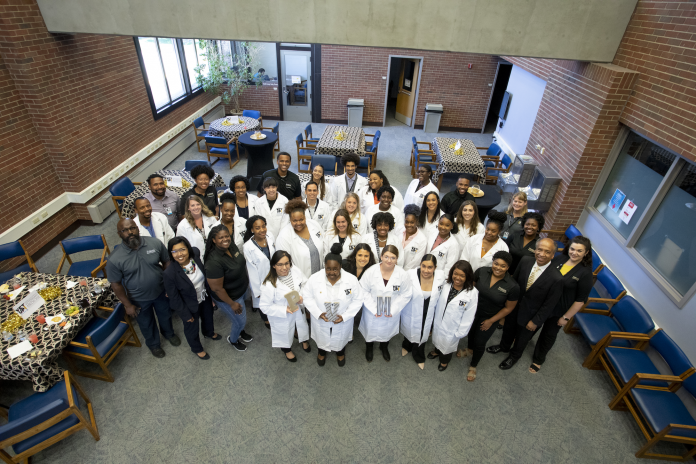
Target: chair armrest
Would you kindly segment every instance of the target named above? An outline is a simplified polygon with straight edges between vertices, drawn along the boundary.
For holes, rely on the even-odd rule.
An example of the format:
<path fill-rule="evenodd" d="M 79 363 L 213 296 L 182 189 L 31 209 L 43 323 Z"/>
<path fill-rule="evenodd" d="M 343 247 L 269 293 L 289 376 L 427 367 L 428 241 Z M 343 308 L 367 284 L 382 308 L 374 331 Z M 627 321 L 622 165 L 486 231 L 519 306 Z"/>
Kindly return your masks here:
<path fill-rule="evenodd" d="M 86 344 L 77 342 L 71 340 L 69 343 L 69 346 L 71 346 L 83 348 L 88 348 L 90 347 Z"/>
<path fill-rule="evenodd" d="M 608 316 L 610 315 L 610 310 L 605 310 L 597 309 L 582 307 L 579 311 L 580 313 L 593 314 Z"/>
<path fill-rule="evenodd" d="M 645 389 L 675 392 L 681 386 L 682 380 L 681 378 L 673 375 L 661 375 L 641 373 L 636 373 L 620 390 L 614 398 L 609 404 L 610 409 L 614 409 L 633 388 Z M 660 387 L 644 385 L 639 384 L 643 380 L 656 380 L 660 381 L 671 382 L 668 387 Z M 682 427 L 690 427 L 696 430 L 696 427 L 690 426 L 679 426 Z M 672 423 L 667 427 L 673 427 Z"/>
<path fill-rule="evenodd" d="M 109 312 L 113 312 L 115 309 L 116 308 L 111 308 L 102 306 L 98 306 L 97 309 Z"/>
<path fill-rule="evenodd" d="M 67 256 L 65 252 L 64 252 L 62 257 L 59 263 L 57 270 L 56 269 L 56 274 L 60 274 L 61 270 L 63 266 Z"/>
<path fill-rule="evenodd" d="M 133 182 L 132 181 L 133 185 L 138 185 L 138 186 L 142 184 L 142 182 Z"/>
<path fill-rule="evenodd" d="M 426 145 L 428 146 L 431 151 L 432 149 L 432 142 L 416 141 L 416 144 L 421 145 L 421 144 Z"/>
<path fill-rule="evenodd" d="M 507 168 L 493 167 L 489 167 L 488 166 L 487 171 L 507 171 Z"/>
<path fill-rule="evenodd" d="M 606 347 L 610 345 L 613 340 L 632 340 L 642 342 L 650 341 L 650 336 L 641 333 L 619 332 L 609 332 L 593 347 L 591 352 L 587 357 L 583 363 L 583 367 L 588 368 L 592 368 L 596 363 L 600 356 L 605 350 Z"/>
<path fill-rule="evenodd" d="M 496 156 L 494 156 L 480 155 L 480 158 L 484 160 L 496 161 L 500 161 L 500 158 Z"/>
<path fill-rule="evenodd" d="M 588 298 L 588 300 L 586 304 L 591 303 L 600 303 L 613 304 L 617 303 L 620 299 L 602 298 Z"/>
<path fill-rule="evenodd" d="M 91 270 L 91 274 L 92 278 L 96 278 L 96 275 L 106 267 L 107 263 L 108 262 L 104 261 L 96 268 L 92 271 Z"/>

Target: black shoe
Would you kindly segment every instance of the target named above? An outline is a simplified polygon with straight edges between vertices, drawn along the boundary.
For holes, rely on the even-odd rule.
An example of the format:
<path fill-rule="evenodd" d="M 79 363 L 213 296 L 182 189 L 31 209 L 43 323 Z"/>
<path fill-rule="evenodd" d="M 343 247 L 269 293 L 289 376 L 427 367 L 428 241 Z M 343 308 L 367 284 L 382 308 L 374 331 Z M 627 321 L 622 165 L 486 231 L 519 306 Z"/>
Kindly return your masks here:
<path fill-rule="evenodd" d="M 439 355 L 438 354 L 434 354 L 431 352 L 432 353 L 428 353 L 427 356 L 428 359 L 435 359 L 439 357 Z"/>
<path fill-rule="evenodd" d="M 346 361 L 345 356 L 345 354 L 343 360 L 339 360 L 337 359 L 338 366 L 341 367 L 345 366 Z"/>
<path fill-rule="evenodd" d="M 211 339 L 215 341 L 221 340 L 222 338 L 220 334 L 214 334 L 212 337 L 204 336 L 204 338 L 209 339 Z"/>
<path fill-rule="evenodd" d="M 447 369 L 448 365 L 444 365 L 440 364 L 438 366 L 438 371 L 443 371 Z"/>
<path fill-rule="evenodd" d="M 228 343 L 229 343 L 238 351 L 246 351 L 247 347 L 242 343 L 239 340 L 234 343 L 230 341 L 230 336 L 228 336 L 227 339 Z"/>
<path fill-rule="evenodd" d="M 505 327 L 503 325 L 499 324 L 497 324 L 496 328 L 497 330 L 501 330 Z"/>
<path fill-rule="evenodd" d="M 258 310 L 259 309 L 252 306 L 252 312 L 257 312 Z"/>
<path fill-rule="evenodd" d="M 388 362 L 390 361 L 390 354 L 388 350 L 388 348 L 383 348 L 385 349 L 381 349 L 383 356 L 384 360 Z"/>
<path fill-rule="evenodd" d="M 287 357 L 287 353 L 285 353 L 285 356 L 287 360 L 288 361 L 292 363 L 293 363 L 297 362 L 297 358 L 296 356 L 293 358 L 289 358 Z"/>
<path fill-rule="evenodd" d="M 181 341 L 179 337 L 177 335 L 173 335 L 172 337 L 167 339 L 173 346 L 177 346 L 181 345 Z"/>
<path fill-rule="evenodd" d="M 196 355 L 199 359 L 203 360 L 207 360 L 211 358 L 210 357 L 208 353 L 206 351 L 206 355 L 202 357 L 201 357 L 197 355 Z"/>
<path fill-rule="evenodd" d="M 308 343 L 310 342 L 307 342 L 308 346 L 307 348 L 302 347 L 303 350 L 308 353 L 311 352 L 311 344 Z"/>
<path fill-rule="evenodd" d="M 242 330 L 239 337 L 243 342 L 248 343 L 252 341 L 253 341 L 253 337 L 249 334 L 248 334 L 243 330 Z"/>
<path fill-rule="evenodd" d="M 326 355 L 323 360 L 318 357 L 317 358 L 317 362 L 319 366 L 323 367 L 325 365 L 326 359 Z"/>
<path fill-rule="evenodd" d="M 517 362 L 518 361 L 510 357 L 509 357 L 503 361 L 498 367 L 503 370 L 507 370 L 513 367 Z"/>
<path fill-rule="evenodd" d="M 494 345 L 487 348 L 486 347 L 486 352 L 493 354 L 496 354 L 500 352 L 507 353 L 509 353 L 510 349 L 506 350 L 501 347 L 501 345 Z"/>
<path fill-rule="evenodd" d="M 368 346 L 366 349 L 366 359 L 368 363 L 373 361 L 373 348 L 372 346 Z"/>
<path fill-rule="evenodd" d="M 162 348 L 160 347 L 156 347 L 158 348 L 150 348 L 152 355 L 158 358 L 163 358 L 166 354 Z"/>

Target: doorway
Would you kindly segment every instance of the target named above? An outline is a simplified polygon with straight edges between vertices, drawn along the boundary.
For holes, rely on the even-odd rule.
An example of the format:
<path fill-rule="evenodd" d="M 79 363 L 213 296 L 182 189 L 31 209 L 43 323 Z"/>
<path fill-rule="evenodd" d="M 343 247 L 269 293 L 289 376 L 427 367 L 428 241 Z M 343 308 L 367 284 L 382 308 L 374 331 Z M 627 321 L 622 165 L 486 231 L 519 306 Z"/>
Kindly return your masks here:
<path fill-rule="evenodd" d="M 402 126 L 413 127 L 415 120 L 415 109 L 417 105 L 422 57 L 390 56 L 385 102 L 384 126 Z"/>
<path fill-rule="evenodd" d="M 484 126 L 482 129 L 482 133 L 494 133 L 497 127 L 499 114 L 504 95 L 509 81 L 512 69 L 512 64 L 505 62 L 500 62 L 497 69 L 490 98 L 488 111 Z"/>
<path fill-rule="evenodd" d="M 292 50 L 280 49 L 280 56 L 281 72 L 279 78 L 281 97 L 283 108 L 283 119 L 289 121 L 312 122 L 312 94 L 311 61 L 312 52 L 304 50 Z"/>

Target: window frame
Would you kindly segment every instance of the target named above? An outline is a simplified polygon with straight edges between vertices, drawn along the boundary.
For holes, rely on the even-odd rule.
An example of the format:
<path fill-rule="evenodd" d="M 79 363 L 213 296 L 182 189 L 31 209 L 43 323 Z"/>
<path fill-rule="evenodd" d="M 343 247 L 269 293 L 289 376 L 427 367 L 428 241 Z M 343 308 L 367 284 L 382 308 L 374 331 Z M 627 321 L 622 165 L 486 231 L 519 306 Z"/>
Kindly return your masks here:
<path fill-rule="evenodd" d="M 662 203 L 683 168 L 688 164 L 694 164 L 679 154 L 646 136 L 624 125 L 621 129 L 619 134 L 586 204 L 589 213 L 614 239 L 617 243 L 623 246 L 625 250 L 633 260 L 670 299 L 678 307 L 682 309 L 696 292 L 696 281 L 683 295 L 636 250 L 635 245 Z M 607 181 L 610 174 L 620 156 L 623 147 L 631 132 L 663 149 L 675 155 L 675 159 L 661 181 L 642 214 L 636 220 L 636 225 L 626 239 L 614 227 L 595 207 L 598 198 Z"/>
<path fill-rule="evenodd" d="M 185 94 L 177 99 L 172 101 L 167 78 L 162 61 L 161 52 L 159 46 L 159 37 L 155 37 L 161 65 L 163 70 L 166 86 L 166 90 L 171 102 L 158 110 L 155 104 L 146 69 L 140 45 L 138 36 L 134 36 L 133 38 L 150 106 L 154 120 L 160 119 L 184 104 L 205 92 L 201 85 L 196 89 L 192 89 L 186 64 L 186 58 L 182 38 L 162 37 L 163 38 L 169 38 L 175 41 L 175 46 L 179 59 L 179 65 L 182 80 L 184 84 Z M 193 39 L 194 41 L 200 39 Z"/>

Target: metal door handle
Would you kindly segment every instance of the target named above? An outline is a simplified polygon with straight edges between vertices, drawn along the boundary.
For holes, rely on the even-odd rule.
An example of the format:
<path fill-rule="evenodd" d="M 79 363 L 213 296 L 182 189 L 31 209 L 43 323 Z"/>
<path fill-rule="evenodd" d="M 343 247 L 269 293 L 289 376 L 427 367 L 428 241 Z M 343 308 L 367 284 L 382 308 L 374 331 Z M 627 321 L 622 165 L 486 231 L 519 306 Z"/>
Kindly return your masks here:
<path fill-rule="evenodd" d="M 289 92 L 286 88 L 284 91 L 283 89 L 283 93 L 287 95 L 288 93 L 289 95 Z"/>

